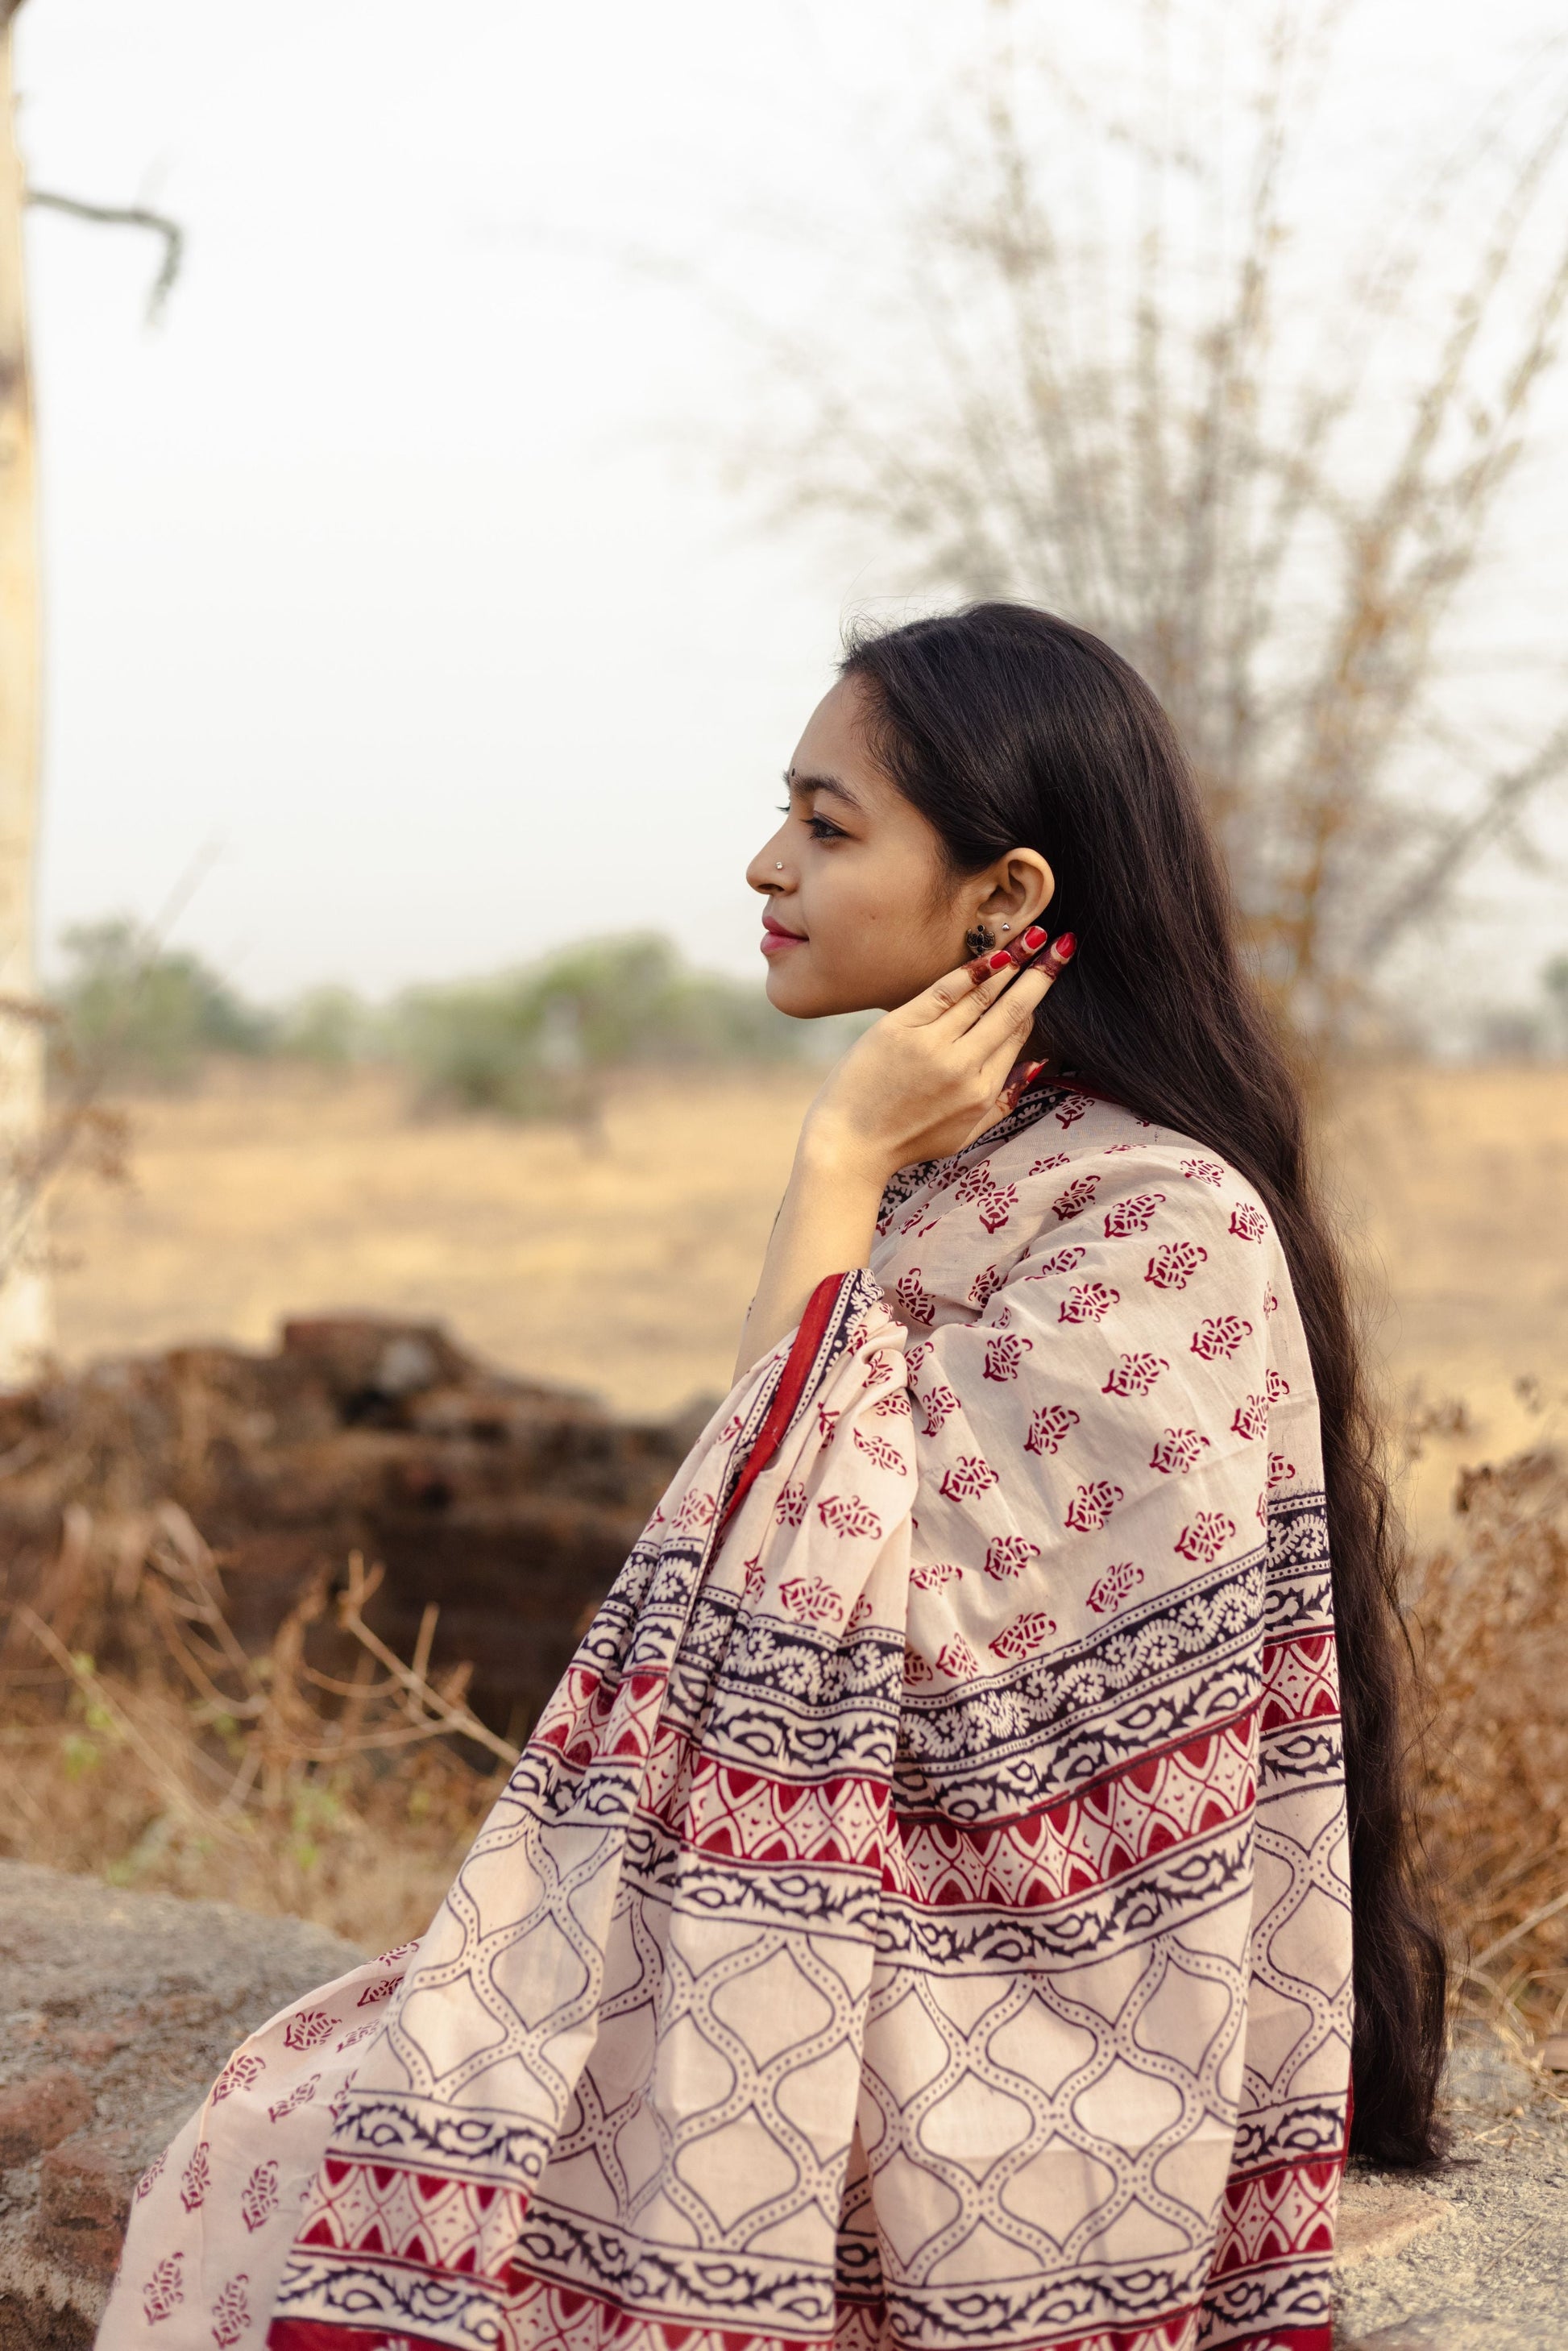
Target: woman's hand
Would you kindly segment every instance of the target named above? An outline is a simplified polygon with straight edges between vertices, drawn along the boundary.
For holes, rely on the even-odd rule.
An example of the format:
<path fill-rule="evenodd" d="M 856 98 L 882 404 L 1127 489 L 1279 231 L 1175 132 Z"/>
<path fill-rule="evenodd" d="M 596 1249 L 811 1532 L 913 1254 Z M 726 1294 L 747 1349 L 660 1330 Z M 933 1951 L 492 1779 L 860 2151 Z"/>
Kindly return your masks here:
<path fill-rule="evenodd" d="M 1070 934 L 1043 955 L 1047 934 L 1032 926 L 1014 947 L 996 950 L 945 976 L 866 1031 L 830 1074 L 807 1115 L 800 1147 L 807 1159 L 877 1181 L 879 1191 L 897 1168 L 958 1151 L 1009 1109 L 1042 1064 L 1019 1061 L 1040 1002 L 1075 949 Z"/>
<path fill-rule="evenodd" d="M 1032 927 L 1014 947 L 992 953 L 947 975 L 868 1029 L 831 1073 L 808 1114 L 741 1343 L 737 1378 L 797 1322 L 812 1290 L 823 1276 L 867 1263 L 885 1182 L 899 1166 L 956 1152 L 1009 1110 L 1042 1064 L 1019 1060 L 1038 1006 L 1074 952 L 1075 941 L 1066 934 L 1045 953 L 1046 934 Z"/>

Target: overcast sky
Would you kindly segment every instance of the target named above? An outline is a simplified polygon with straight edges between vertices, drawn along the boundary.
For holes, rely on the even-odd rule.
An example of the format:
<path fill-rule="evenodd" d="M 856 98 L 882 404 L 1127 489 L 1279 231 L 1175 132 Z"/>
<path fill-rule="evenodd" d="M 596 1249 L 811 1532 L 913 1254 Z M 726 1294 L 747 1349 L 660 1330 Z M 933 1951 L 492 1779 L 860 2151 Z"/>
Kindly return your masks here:
<path fill-rule="evenodd" d="M 84 197 L 162 204 L 186 227 L 188 263 L 159 329 L 141 323 L 155 254 L 147 238 L 35 213 L 28 226 L 42 443 L 48 677 L 43 931 L 121 908 L 152 918 L 198 862 L 204 870 L 175 931 L 261 996 L 340 977 L 377 992 L 411 978 L 488 969 L 595 929 L 664 928 L 708 964 L 754 969 L 756 921 L 738 871 L 771 820 L 779 770 L 827 676 L 844 613 L 902 583 L 876 545 L 834 558 L 759 534 L 700 453 L 741 423 L 748 380 L 724 332 L 674 277 L 639 280 L 608 256 L 650 245 L 702 271 L 722 246 L 730 273 L 755 216 L 802 219 L 850 253 L 881 192 L 868 176 L 894 123 L 960 57 L 976 0 L 604 0 L 564 8 L 538 0 L 288 0 L 262 10 L 217 0 L 30 0 L 17 22 L 22 140 L 34 184 Z M 1322 202 L 1333 210 L 1379 123 L 1427 109 L 1440 124 L 1551 10 L 1535 0 L 1364 0 L 1351 87 L 1323 158 Z M 1506 995 L 1568 934 L 1563 882 L 1491 880 L 1474 917 Z M 753 298 L 791 316 L 809 265 L 757 232 Z M 1554 464 L 1568 466 L 1562 386 L 1546 413 Z M 1059 7 L 1063 42 L 1089 40 L 1079 5 Z"/>

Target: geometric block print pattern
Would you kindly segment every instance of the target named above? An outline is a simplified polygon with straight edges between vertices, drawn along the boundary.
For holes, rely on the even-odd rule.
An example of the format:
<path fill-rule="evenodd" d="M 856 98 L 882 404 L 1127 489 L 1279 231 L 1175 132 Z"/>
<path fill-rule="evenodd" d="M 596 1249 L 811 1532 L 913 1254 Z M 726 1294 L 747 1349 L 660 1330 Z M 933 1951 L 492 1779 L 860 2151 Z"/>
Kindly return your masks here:
<path fill-rule="evenodd" d="M 894 1179 L 870 1270 L 822 1285 L 796 1338 L 758 1364 L 721 1407 L 649 1523 L 422 1943 L 299 2001 L 245 2045 L 138 2199 L 103 2344 L 278 2351 L 761 2351 L 837 2344 L 848 2351 L 1203 2351 L 1230 2344 L 1327 2351 L 1333 2215 L 1345 2134 L 1350 2024 L 1347 1838 L 1313 1384 L 1281 1253 L 1260 1201 L 1222 1164 L 1110 1104 L 1060 1092 L 1036 1094 L 969 1151 Z"/>

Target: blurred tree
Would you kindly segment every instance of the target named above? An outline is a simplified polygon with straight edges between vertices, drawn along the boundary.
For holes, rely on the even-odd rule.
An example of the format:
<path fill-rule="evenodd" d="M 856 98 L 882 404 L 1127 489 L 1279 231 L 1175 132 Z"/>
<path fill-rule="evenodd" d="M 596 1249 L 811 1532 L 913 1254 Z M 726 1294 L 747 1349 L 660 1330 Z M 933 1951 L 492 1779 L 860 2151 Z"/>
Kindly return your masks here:
<path fill-rule="evenodd" d="M 45 1114 L 43 1010 L 35 995 L 33 880 L 38 775 L 39 644 L 35 445 L 22 226 L 23 206 L 33 201 L 86 220 L 150 229 L 163 238 L 164 256 L 148 308 L 154 318 L 178 271 L 182 242 L 175 224 L 142 206 L 113 207 L 27 189 L 15 136 L 12 27 L 22 0 L 0 0 L 0 1389 L 29 1376 L 52 1338 L 52 1308 L 41 1227 L 43 1193 L 96 1125 L 91 1105 L 78 1097 L 53 1125 Z"/>
<path fill-rule="evenodd" d="M 44 1129 L 43 1040 L 34 1000 L 32 883 L 37 807 L 39 684 L 35 452 L 21 234 L 25 185 L 14 133 L 12 25 L 20 0 L 0 0 L 0 1389 L 26 1376 L 53 1336 L 49 1286 L 32 1228 Z"/>
<path fill-rule="evenodd" d="M 1277 1008 L 1301 1038 L 1329 1046 L 1355 1034 L 1390 949 L 1440 906 L 1479 850 L 1510 835 L 1532 795 L 1568 768 L 1568 725 L 1560 691 L 1521 696 L 1521 644 L 1487 645 L 1455 628 L 1459 592 L 1474 581 L 1557 343 L 1568 287 L 1564 162 L 1568 114 L 1561 43 L 1544 49 L 1415 192 L 1406 174 L 1383 225 L 1353 208 L 1343 281 L 1334 282 L 1323 235 L 1303 235 L 1291 185 L 1322 94 L 1337 0 L 1239 11 L 1219 0 L 1127 0 L 1115 69 L 1087 89 L 1072 85 L 1045 0 L 992 0 L 974 70 L 939 100 L 919 196 L 904 214 L 902 263 L 883 278 L 873 241 L 857 239 L 853 348 L 807 329 L 767 344 L 777 409 L 744 457 L 780 516 L 847 524 L 862 560 L 868 524 L 909 579 L 943 597 L 1023 596 L 1106 637 L 1149 678 L 1179 726 L 1227 852 L 1249 942 Z"/>
<path fill-rule="evenodd" d="M 657 936 L 639 935 L 572 946 L 538 965 L 494 979 L 410 990 L 401 1000 L 391 1025 L 394 1049 L 421 1074 L 430 1098 L 523 1116 L 588 1115 L 596 1098 L 595 1072 L 634 1066 L 773 1061 L 793 1058 L 800 1050 L 800 1032 L 751 985 L 687 971 L 673 946 Z"/>
<path fill-rule="evenodd" d="M 137 924 L 119 917 L 67 929 L 61 940 L 68 968 L 53 998 L 64 1022 L 64 1044 L 78 1062 L 121 1076 L 169 1085 L 188 1079 L 207 1053 L 259 1055 L 273 1044 L 277 1025 L 273 1018 L 247 1005 L 229 985 L 193 953 L 151 946 Z"/>

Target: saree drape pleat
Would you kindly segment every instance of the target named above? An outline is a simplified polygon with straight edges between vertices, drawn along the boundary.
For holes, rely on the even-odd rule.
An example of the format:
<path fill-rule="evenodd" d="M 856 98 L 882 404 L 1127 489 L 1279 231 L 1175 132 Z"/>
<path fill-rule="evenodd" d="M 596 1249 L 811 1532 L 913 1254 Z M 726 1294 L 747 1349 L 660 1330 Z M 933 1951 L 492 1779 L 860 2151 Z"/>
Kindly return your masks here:
<path fill-rule="evenodd" d="M 141 2191 L 100 2343 L 106 2349 L 562 2351 L 1179 2351 L 1226 2344 L 1327 2351 L 1333 2213 L 1345 2135 L 1351 2017 L 1347 1846 L 1320 1452 L 1312 1374 L 1278 1239 L 1250 1188 L 1201 1149 L 1082 1093 L 1038 1093 L 965 1155 L 902 1173 L 888 1194 L 872 1269 L 822 1285 L 799 1331 L 726 1399 L 636 1546 L 426 1936 L 294 2004 L 246 2043 Z"/>

